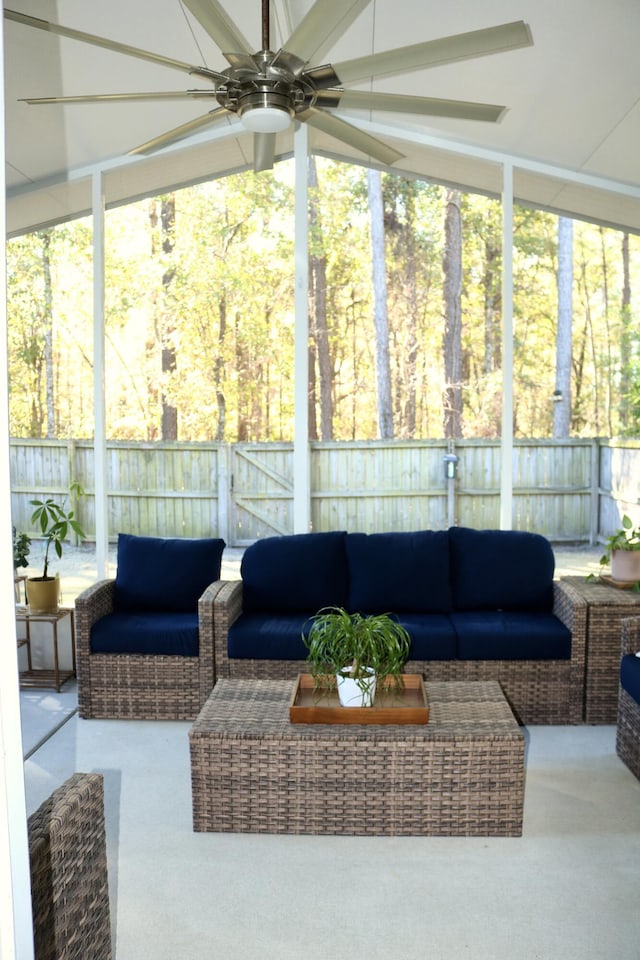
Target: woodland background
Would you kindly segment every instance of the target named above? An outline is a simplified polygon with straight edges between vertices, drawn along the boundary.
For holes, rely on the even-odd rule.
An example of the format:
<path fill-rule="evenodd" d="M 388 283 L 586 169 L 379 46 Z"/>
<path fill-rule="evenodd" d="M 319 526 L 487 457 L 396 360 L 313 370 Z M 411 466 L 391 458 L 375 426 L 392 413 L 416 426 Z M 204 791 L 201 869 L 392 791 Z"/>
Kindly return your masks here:
<path fill-rule="evenodd" d="M 310 440 L 494 438 L 501 433 L 501 206 L 497 200 L 314 157 L 310 162 Z M 286 162 L 263 174 L 243 173 L 109 211 L 106 217 L 107 436 L 112 440 L 289 441 L 294 437 L 294 328 L 293 167 Z M 514 433 L 517 438 L 640 435 L 640 237 L 516 206 L 514 217 Z M 90 217 L 8 242 L 10 430 L 13 437 L 84 439 L 93 436 L 92 226 Z"/>

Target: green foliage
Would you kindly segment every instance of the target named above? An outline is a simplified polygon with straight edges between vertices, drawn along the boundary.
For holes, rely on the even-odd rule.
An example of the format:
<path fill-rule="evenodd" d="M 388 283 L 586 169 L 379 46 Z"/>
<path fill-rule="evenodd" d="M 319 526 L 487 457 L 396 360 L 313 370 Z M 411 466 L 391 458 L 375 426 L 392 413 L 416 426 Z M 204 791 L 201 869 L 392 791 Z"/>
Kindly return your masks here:
<path fill-rule="evenodd" d="M 308 651 L 309 668 L 318 688 L 331 688 L 338 673 L 354 678 L 363 689 L 367 689 L 370 679 L 366 668 L 375 670 L 378 685 L 382 686 L 387 682 L 397 687 L 401 685 L 401 671 L 410 651 L 410 638 L 406 630 L 389 615 L 364 616 L 359 613 L 350 614 L 342 608 L 325 608 L 312 618 L 308 632 L 303 638 Z"/>
<path fill-rule="evenodd" d="M 28 557 L 30 552 L 31 538 L 24 532 L 18 533 L 14 525 L 12 529 L 13 537 L 13 562 L 14 570 L 28 566 Z"/>
<path fill-rule="evenodd" d="M 67 539 L 70 529 L 79 537 L 86 536 L 79 522 L 75 517 L 74 510 L 65 510 L 67 497 L 65 497 L 60 505 L 51 498 L 44 500 L 35 499 L 28 502 L 35 508 L 31 517 L 31 522 L 39 528 L 45 541 L 45 549 L 43 571 L 42 576 L 45 580 L 48 576 L 49 552 L 52 545 L 58 558 L 62 558 L 63 550 L 63 543 Z M 74 497 L 84 496 L 84 490 L 78 482 L 72 482 L 70 486 L 70 495 Z"/>
<path fill-rule="evenodd" d="M 169 244 L 160 243 L 156 198 L 108 211 L 106 218 L 106 390 L 107 434 L 110 439 L 153 441 L 161 437 L 163 402 L 177 408 L 179 441 L 291 441 L 294 431 L 294 246 L 292 163 L 285 162 L 257 176 L 249 172 L 177 191 Z M 92 437 L 93 347 L 91 222 L 86 219 L 8 242 L 7 263 L 10 429 L 13 436 Z M 311 290 L 310 317 L 317 297 L 326 300 L 326 340 L 311 325 L 309 341 L 311 419 L 320 425 L 327 400 L 320 394 L 320 348 L 326 351 L 323 382 L 329 384 L 333 440 L 368 440 L 377 438 L 376 368 L 366 169 L 315 158 L 319 181 L 312 191 L 320 214 L 310 234 L 311 255 L 324 258 L 324 288 Z M 442 267 L 444 254 L 444 192 L 441 187 L 386 172 L 383 177 L 392 407 L 396 438 L 441 438 L 444 384 Z M 623 273 L 621 233 L 576 221 L 574 231 L 574 286 L 572 435 L 633 435 L 640 429 L 640 307 L 640 237 L 628 237 L 628 283 Z M 556 326 L 557 218 L 547 212 L 514 208 L 514 430 L 517 438 L 552 435 Z M 463 418 L 465 437 L 499 437 L 502 393 L 501 208 L 497 200 L 470 194 L 463 196 L 462 375 Z M 44 255 L 50 260 L 51 296 L 47 302 Z M 175 355 L 175 367 L 163 366 L 163 350 Z"/>
<path fill-rule="evenodd" d="M 640 551 L 640 524 L 635 526 L 629 516 L 624 514 L 621 521 L 621 526 L 608 537 L 605 542 L 605 552 L 599 561 L 602 566 L 609 564 L 613 552 L 618 550 L 627 551 Z"/>

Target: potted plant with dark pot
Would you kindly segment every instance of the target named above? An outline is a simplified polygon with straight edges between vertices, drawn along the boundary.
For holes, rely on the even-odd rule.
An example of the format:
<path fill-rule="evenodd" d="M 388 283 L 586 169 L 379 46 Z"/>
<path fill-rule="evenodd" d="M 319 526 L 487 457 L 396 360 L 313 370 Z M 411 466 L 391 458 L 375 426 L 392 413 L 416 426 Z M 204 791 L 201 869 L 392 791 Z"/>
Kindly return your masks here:
<path fill-rule="evenodd" d="M 367 615 L 350 613 L 340 606 L 322 609 L 312 619 L 304 640 L 308 650 L 307 661 L 317 689 L 324 690 L 337 687 L 341 706 L 373 706 L 376 688 L 402 689 L 402 669 L 409 654 L 411 640 L 407 631 L 389 614 Z"/>
<path fill-rule="evenodd" d="M 633 584 L 635 590 L 640 590 L 640 524 L 634 525 L 630 517 L 625 514 L 622 518 L 620 527 L 605 540 L 605 552 L 599 561 L 602 567 L 610 564 L 612 580 L 623 585 Z"/>
<path fill-rule="evenodd" d="M 59 577 L 49 574 L 50 549 L 52 545 L 58 558 L 62 557 L 64 543 L 72 530 L 79 538 L 86 536 L 73 510 L 66 510 L 67 496 L 59 504 L 52 498 L 31 500 L 30 503 L 34 508 L 31 518 L 32 524 L 41 531 L 44 541 L 44 559 L 42 576 L 28 578 L 26 584 L 27 602 L 32 613 L 48 613 L 57 611 L 59 599 Z M 79 497 L 84 495 L 84 491 L 78 482 L 73 482 L 70 486 L 70 496 Z"/>

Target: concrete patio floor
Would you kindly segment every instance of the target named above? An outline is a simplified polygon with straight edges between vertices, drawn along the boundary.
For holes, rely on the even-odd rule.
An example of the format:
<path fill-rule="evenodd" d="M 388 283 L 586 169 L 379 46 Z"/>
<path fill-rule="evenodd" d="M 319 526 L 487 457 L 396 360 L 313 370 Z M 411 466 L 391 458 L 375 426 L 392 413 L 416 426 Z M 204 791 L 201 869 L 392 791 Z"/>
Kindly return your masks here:
<path fill-rule="evenodd" d="M 118 960 L 190 960 L 210 955 L 232 960 L 439 960 L 609 960 L 639 960 L 640 914 L 637 908 L 640 854 L 640 785 L 615 754 L 615 726 L 529 727 L 525 731 L 527 745 L 524 825 L 522 838 L 382 838 L 201 834 L 192 831 L 188 723 L 81 720 L 77 714 L 74 681 L 58 695 L 51 691 L 26 691 L 21 694 L 26 796 L 29 813 L 74 771 L 97 771 L 104 775 L 114 955 Z M 559 575 L 596 571 L 601 549 L 565 548 L 555 552 Z M 79 550 L 64 573 L 66 600 L 95 579 L 94 558 Z M 238 576 L 241 551 L 224 554 L 224 576 Z"/>

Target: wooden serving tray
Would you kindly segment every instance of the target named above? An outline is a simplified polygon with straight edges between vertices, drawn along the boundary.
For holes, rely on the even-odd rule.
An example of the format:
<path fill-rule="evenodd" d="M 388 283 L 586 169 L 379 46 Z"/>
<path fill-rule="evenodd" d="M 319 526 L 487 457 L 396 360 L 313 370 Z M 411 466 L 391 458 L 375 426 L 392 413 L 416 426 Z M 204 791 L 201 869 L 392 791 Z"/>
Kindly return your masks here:
<path fill-rule="evenodd" d="M 337 690 L 325 691 L 314 691 L 314 678 L 309 674 L 300 674 L 297 679 L 290 703 L 289 714 L 291 723 L 352 724 L 424 724 L 428 722 L 429 712 L 423 680 L 419 674 L 403 674 L 403 687 L 402 691 L 377 692 L 373 707 L 342 707 L 339 702 Z"/>

